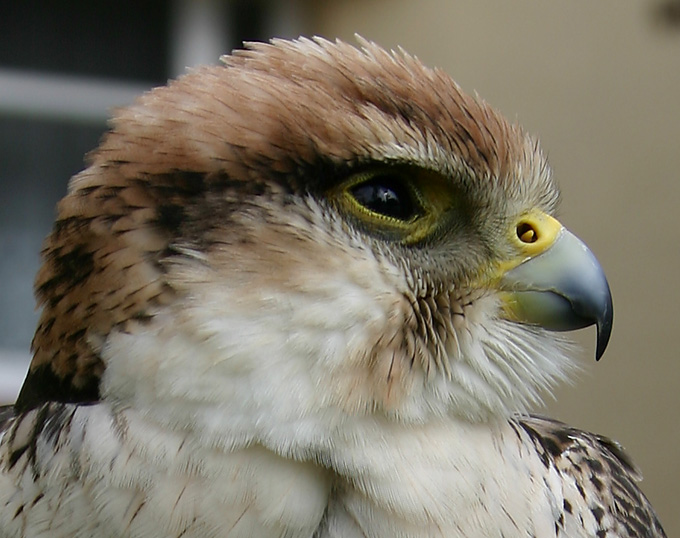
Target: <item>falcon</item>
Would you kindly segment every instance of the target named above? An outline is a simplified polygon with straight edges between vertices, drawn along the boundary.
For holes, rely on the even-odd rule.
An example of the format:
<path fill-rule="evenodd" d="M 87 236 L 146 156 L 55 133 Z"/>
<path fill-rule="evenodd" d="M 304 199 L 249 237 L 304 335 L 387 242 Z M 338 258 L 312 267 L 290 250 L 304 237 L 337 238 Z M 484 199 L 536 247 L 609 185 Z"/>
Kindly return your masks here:
<path fill-rule="evenodd" d="M 568 378 L 575 365 L 561 331 L 597 325 L 597 359 L 604 353 L 612 327 L 612 303 L 607 281 L 592 252 L 553 217 L 559 194 L 538 143 L 480 99 L 466 94 L 442 71 L 429 69 L 404 51 L 388 52 L 362 39 L 358 47 L 314 38 L 250 45 L 223 58 L 223 65 L 198 68 L 117 112 L 86 170 L 73 177 L 43 251 L 35 288 L 42 312 L 33 343 L 33 360 L 16 404 L 0 414 L 0 537 L 30 537 L 664 537 L 652 507 L 636 485 L 640 474 L 616 442 L 528 413 L 552 387 Z"/>

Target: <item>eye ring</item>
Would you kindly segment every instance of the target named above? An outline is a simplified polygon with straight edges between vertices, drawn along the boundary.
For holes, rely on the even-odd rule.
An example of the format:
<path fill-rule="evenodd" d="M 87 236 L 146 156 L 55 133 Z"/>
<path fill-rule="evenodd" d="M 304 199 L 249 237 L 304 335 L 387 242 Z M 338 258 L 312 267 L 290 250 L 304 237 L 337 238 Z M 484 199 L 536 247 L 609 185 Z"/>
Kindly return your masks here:
<path fill-rule="evenodd" d="M 376 163 L 354 171 L 333 185 L 327 192 L 329 201 L 365 233 L 385 240 L 401 242 L 405 245 L 416 245 L 437 233 L 444 226 L 448 226 L 452 220 L 460 221 L 464 216 L 464 212 L 460 211 L 464 197 L 449 177 L 434 171 L 403 163 Z"/>

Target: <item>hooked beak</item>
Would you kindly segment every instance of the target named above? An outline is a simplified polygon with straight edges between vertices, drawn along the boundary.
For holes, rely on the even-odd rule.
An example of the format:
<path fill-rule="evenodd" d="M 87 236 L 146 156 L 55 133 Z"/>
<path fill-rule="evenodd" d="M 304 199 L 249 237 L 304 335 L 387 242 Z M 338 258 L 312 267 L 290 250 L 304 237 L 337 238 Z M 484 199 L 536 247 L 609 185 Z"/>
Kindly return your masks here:
<path fill-rule="evenodd" d="M 561 331 L 575 330 L 595 324 L 597 328 L 596 360 L 600 359 L 608 345 L 613 323 L 613 307 L 610 289 L 602 268 L 593 254 L 583 242 L 563 227 L 557 220 L 542 212 L 534 212 L 522 217 L 516 227 L 516 240 L 521 254 L 515 259 L 501 265 L 498 284 L 504 304 L 504 316 L 512 321 L 537 325 L 550 330 Z"/>

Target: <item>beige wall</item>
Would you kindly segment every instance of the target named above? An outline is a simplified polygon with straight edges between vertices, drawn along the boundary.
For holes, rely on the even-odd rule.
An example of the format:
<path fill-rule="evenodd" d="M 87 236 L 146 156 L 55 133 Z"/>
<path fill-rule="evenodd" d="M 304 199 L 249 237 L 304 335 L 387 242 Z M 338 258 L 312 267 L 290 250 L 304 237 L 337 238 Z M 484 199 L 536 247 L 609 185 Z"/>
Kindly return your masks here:
<path fill-rule="evenodd" d="M 680 512 L 675 508 L 680 498 L 680 429 L 678 425 L 680 357 L 675 345 L 680 333 L 680 136 L 680 30 L 661 27 L 653 16 L 655 1 L 611 0 L 532 1 L 442 0 L 357 0 L 315 3 L 310 28 L 316 34 L 352 41 L 355 32 L 388 47 L 402 46 L 428 64 L 443 67 L 467 90 L 476 92 L 541 138 L 563 191 L 560 219 L 592 247 L 608 274 L 614 296 L 615 322 L 611 345 L 600 364 L 593 361 L 594 330 L 580 336 L 583 373 L 574 387 L 562 387 L 547 412 L 572 424 L 617 438 L 628 450 L 645 473 L 644 490 L 656 506 L 669 536 L 680 536 Z"/>

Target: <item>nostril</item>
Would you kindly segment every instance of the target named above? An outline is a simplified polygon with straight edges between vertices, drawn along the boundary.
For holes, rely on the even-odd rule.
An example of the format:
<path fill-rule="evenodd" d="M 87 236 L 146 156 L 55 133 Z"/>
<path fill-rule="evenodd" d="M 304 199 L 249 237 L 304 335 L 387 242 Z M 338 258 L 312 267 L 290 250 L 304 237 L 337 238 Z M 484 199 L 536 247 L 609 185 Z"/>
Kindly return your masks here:
<path fill-rule="evenodd" d="M 525 222 L 520 222 L 522 223 L 518 224 L 516 232 L 519 239 L 524 243 L 535 243 L 538 239 L 538 234 L 535 228 L 529 223 Z"/>

